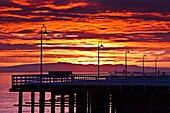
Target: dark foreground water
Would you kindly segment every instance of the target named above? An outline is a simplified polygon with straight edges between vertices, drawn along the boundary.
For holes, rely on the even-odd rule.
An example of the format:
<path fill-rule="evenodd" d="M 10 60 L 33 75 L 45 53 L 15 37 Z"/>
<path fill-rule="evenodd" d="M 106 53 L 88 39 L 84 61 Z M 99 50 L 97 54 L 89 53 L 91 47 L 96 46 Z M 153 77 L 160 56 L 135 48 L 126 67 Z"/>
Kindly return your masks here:
<path fill-rule="evenodd" d="M 9 90 L 11 87 L 11 75 L 18 74 L 22 74 L 20 73 L 0 73 L 0 113 L 17 113 L 18 111 L 18 106 L 13 106 L 16 104 L 18 104 L 18 93 L 13 92 L 9 92 Z M 23 93 L 23 104 L 25 104 L 25 102 L 30 102 L 31 100 L 30 93 Z M 30 113 L 31 109 L 31 107 L 23 107 L 23 113 Z M 39 100 L 39 93 L 35 93 L 36 97 L 35 95 L 35 101 L 38 102 Z M 45 110 L 46 113 L 50 113 L 50 107 L 46 107 Z M 46 100 L 50 99 L 50 93 L 46 93 Z M 39 113 L 39 108 L 37 107 L 35 107 L 35 113 Z M 56 107 L 56 113 L 59 113 L 60 109 L 59 107 Z M 67 107 L 66 109 L 66 113 L 68 111 Z"/>
<path fill-rule="evenodd" d="M 18 95 L 17 93 L 11 93 L 10 94 L 9 89 L 11 86 L 11 73 L 0 73 L 0 113 L 10 113 L 14 112 L 12 113 L 17 113 L 17 107 L 14 107 L 13 104 L 17 103 L 17 99 Z"/>

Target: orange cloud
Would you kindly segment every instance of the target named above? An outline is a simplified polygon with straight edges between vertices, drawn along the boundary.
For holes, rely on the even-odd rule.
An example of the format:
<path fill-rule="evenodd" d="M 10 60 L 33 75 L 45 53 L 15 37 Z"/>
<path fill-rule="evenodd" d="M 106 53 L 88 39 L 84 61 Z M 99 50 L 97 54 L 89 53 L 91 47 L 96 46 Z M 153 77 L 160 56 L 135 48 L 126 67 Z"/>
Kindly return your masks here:
<path fill-rule="evenodd" d="M 90 3 L 84 2 L 80 2 L 74 3 L 70 2 L 69 4 L 63 5 L 56 5 L 52 3 L 48 3 L 44 5 L 38 6 L 37 8 L 43 7 L 47 7 L 53 9 L 59 10 L 63 10 L 70 9 L 76 7 L 85 7 L 89 5 L 90 5 Z"/>
<path fill-rule="evenodd" d="M 31 3 L 27 0 L 10 0 L 11 2 L 25 6 L 31 5 Z"/>
<path fill-rule="evenodd" d="M 54 15 L 46 15 L 42 16 L 38 13 L 48 13 L 51 11 L 45 10 L 40 10 L 38 9 L 33 11 L 27 15 L 13 14 L 9 12 L 0 14 L 1 17 L 5 18 L 18 18 L 22 20 L 20 21 L 4 21 L 0 24 L 1 34 L 0 33 L 1 39 L 0 38 L 1 49 L 0 56 L 1 60 L 0 65 L 14 65 L 32 63 L 39 63 L 39 58 L 40 52 L 38 47 L 40 46 L 40 31 L 43 23 L 49 32 L 48 36 L 44 37 L 43 35 L 43 56 L 44 54 L 43 63 L 68 62 L 86 64 L 97 64 L 97 45 L 100 38 L 103 43 L 104 47 L 101 51 L 101 64 L 124 64 L 124 53 L 125 49 L 130 48 L 130 52 L 128 55 L 128 65 L 141 65 L 141 58 L 143 53 L 147 54 L 146 60 L 152 60 L 157 55 L 159 55 L 159 60 L 166 59 L 170 58 L 169 52 L 170 46 L 169 42 L 165 40 L 169 40 L 168 33 L 170 32 L 169 27 L 169 21 L 166 21 L 154 19 L 146 19 L 142 17 L 146 15 L 153 17 L 165 18 L 165 19 L 169 18 L 169 14 L 165 15 L 158 13 L 147 13 L 125 12 L 114 12 L 110 11 L 102 12 L 98 12 L 94 14 L 68 13 L 74 15 L 73 17 L 65 15 L 58 17 Z M 47 7 L 51 9 L 60 10 L 64 10 L 77 7 L 86 7 L 92 4 L 85 2 L 70 3 L 65 5 L 56 5 L 50 2 L 38 7 L 39 8 L 43 7 Z M 8 11 L 14 11 L 12 10 L 20 11 L 20 8 L 12 8 L 4 7 L 0 9 L 1 12 Z M 30 5 L 30 2 L 18 0 L 13 0 L 14 3 L 25 5 Z M 153 66 L 152 62 L 146 62 L 146 66 Z M 89 37 L 89 35 L 81 37 L 81 33 L 93 35 Z M 170 63 L 160 63 L 160 66 L 166 66 Z M 20 45 L 24 46 L 24 48 L 20 48 L 16 45 Z M 60 12 L 60 14 L 66 14 L 69 12 Z M 14 49 L 7 46 L 12 46 L 17 47 Z M 29 21 L 21 21 L 26 18 Z M 28 45 L 33 45 L 29 48 L 26 48 Z M 33 46 L 35 50 L 29 49 Z M 34 17 L 37 21 L 33 21 Z M 63 20 L 67 18 L 69 20 Z M 30 32 L 24 32 L 26 31 L 32 31 Z M 62 18 L 58 20 L 58 18 Z M 50 19 L 55 18 L 52 20 Z"/>
<path fill-rule="evenodd" d="M 22 9 L 23 8 L 10 7 L 4 7 L 0 6 L 0 12 L 11 11 L 21 11 Z"/>

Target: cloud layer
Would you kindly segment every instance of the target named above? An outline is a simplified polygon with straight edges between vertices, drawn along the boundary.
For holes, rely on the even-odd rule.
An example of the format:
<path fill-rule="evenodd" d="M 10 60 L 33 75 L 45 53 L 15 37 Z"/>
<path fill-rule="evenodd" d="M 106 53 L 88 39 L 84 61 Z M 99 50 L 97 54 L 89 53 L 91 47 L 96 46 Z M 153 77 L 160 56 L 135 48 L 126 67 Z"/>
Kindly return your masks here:
<path fill-rule="evenodd" d="M 1 0 L 0 7 L 0 47 L 0 59 L 1 57 L 0 65 L 5 66 L 22 64 L 35 63 L 39 63 L 40 31 L 43 23 L 49 33 L 47 36 L 43 36 L 43 56 L 44 54 L 43 63 L 66 62 L 88 64 L 97 64 L 97 48 L 99 40 L 103 42 L 104 48 L 100 50 L 101 54 L 101 64 L 124 64 L 124 51 L 128 49 L 131 51 L 128 55 L 128 64 L 135 65 L 141 65 L 142 61 L 141 60 L 143 53 L 147 54 L 146 61 L 146 66 L 154 66 L 154 60 L 158 55 L 159 59 L 159 66 L 164 67 L 169 67 L 170 49 L 170 8 L 168 4 L 170 4 L 169 0 L 129 0 L 116 0 L 112 1 L 108 0 L 50 0 L 46 1 L 38 0 Z"/>

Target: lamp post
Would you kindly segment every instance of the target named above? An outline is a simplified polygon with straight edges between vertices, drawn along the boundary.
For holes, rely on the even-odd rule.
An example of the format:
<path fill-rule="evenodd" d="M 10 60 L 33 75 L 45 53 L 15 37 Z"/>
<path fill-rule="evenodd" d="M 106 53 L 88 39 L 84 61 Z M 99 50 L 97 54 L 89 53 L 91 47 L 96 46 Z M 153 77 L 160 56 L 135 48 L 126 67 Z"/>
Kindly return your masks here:
<path fill-rule="evenodd" d="M 43 63 L 42 65 L 42 38 L 43 36 L 42 35 L 45 34 L 46 36 L 47 33 L 45 25 L 43 24 L 42 28 L 41 26 L 41 41 L 40 54 L 40 83 L 42 83 L 42 71 L 43 73 L 42 67 Z M 43 32 L 43 30 L 44 30 L 44 31 Z"/>
<path fill-rule="evenodd" d="M 146 56 L 146 54 L 143 54 L 143 76 L 145 76 L 144 63 L 144 59 Z"/>
<path fill-rule="evenodd" d="M 155 76 L 157 76 L 157 61 L 158 57 L 155 57 Z"/>
<path fill-rule="evenodd" d="M 129 50 L 125 50 L 125 76 L 127 76 L 127 53 L 129 53 Z"/>
<path fill-rule="evenodd" d="M 100 48 L 101 48 L 105 47 L 103 46 L 101 41 L 99 41 L 98 44 L 98 77 L 100 74 Z"/>

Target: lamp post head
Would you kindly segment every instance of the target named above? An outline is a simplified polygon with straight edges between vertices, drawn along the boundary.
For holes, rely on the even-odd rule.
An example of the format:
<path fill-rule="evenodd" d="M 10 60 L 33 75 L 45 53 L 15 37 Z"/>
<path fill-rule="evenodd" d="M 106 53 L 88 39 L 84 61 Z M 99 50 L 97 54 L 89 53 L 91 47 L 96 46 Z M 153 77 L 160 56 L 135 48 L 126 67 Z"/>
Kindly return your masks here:
<path fill-rule="evenodd" d="M 103 48 L 104 48 L 104 46 L 102 44 L 98 47 Z"/>
<path fill-rule="evenodd" d="M 45 31 L 42 33 L 46 36 L 48 33 L 45 28 Z"/>
<path fill-rule="evenodd" d="M 125 50 L 125 53 L 130 53 L 130 51 L 129 50 Z"/>
<path fill-rule="evenodd" d="M 159 59 L 157 58 L 159 57 L 155 57 L 155 60 Z"/>
<path fill-rule="evenodd" d="M 100 48 L 104 48 L 104 47 L 101 41 L 98 42 L 98 47 Z"/>
<path fill-rule="evenodd" d="M 42 25 L 41 30 L 42 34 L 44 34 L 46 36 L 48 33 L 46 30 L 45 24 L 43 24 L 43 27 Z M 44 27 L 44 32 L 42 32 L 42 31 Z"/>
<path fill-rule="evenodd" d="M 143 57 L 146 57 L 146 54 L 144 54 Z"/>

